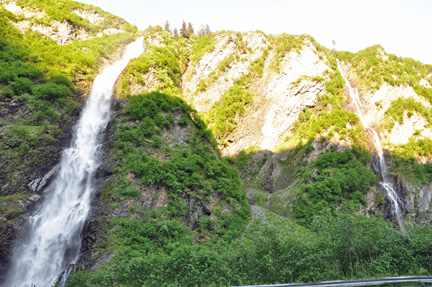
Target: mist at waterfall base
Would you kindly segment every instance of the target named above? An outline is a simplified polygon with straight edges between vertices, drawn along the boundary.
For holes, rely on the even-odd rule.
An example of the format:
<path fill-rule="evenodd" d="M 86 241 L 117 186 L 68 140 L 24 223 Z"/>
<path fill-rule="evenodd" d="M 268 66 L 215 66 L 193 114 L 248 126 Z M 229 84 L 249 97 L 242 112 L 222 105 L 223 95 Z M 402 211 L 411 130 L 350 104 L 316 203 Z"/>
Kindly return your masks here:
<path fill-rule="evenodd" d="M 63 152 L 59 173 L 54 181 L 44 192 L 49 193 L 38 211 L 30 217 L 21 238 L 16 242 L 13 253 L 12 263 L 5 286 L 27 287 L 32 286 L 44 287 L 53 285 L 59 280 L 61 275 L 71 264 L 75 264 L 78 259 L 81 246 L 81 234 L 91 206 L 91 201 L 94 190 L 94 176 L 100 163 L 101 145 L 101 135 L 110 120 L 110 110 L 113 87 L 117 78 L 131 59 L 140 55 L 143 51 L 143 38 L 141 37 L 127 47 L 122 59 L 107 68 L 95 79 L 92 90 L 83 110 L 80 118 L 75 127 L 75 133 L 70 147 Z M 62 278 L 63 284 L 66 278 Z"/>
<path fill-rule="evenodd" d="M 376 131 L 372 128 L 365 125 L 363 118 L 363 114 L 361 110 L 361 105 L 358 93 L 358 90 L 352 87 L 348 79 L 342 70 L 338 60 L 338 68 L 348 88 L 350 96 L 356 107 L 356 115 L 358 116 L 363 127 L 371 132 L 373 136 L 373 141 L 375 149 L 376 150 L 379 162 L 379 172 L 382 180 L 379 183 L 379 187 L 384 191 L 386 196 L 389 198 L 392 205 L 392 212 L 396 219 L 396 220 L 399 227 L 403 232 L 404 228 L 401 219 L 400 215 L 401 211 L 399 204 L 400 200 L 389 179 L 388 176 L 387 168 L 383 152 L 381 143 L 378 135 Z"/>

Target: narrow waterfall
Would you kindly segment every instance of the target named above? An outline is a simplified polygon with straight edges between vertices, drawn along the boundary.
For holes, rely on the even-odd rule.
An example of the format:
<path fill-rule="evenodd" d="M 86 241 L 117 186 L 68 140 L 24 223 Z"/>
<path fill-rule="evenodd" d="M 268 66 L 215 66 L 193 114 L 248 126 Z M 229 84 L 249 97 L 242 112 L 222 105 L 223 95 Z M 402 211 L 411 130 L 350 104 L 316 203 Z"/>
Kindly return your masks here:
<path fill-rule="evenodd" d="M 122 71 L 131 59 L 140 55 L 143 51 L 143 39 L 142 37 L 127 47 L 122 59 L 106 69 L 95 79 L 91 93 L 86 103 L 79 120 L 76 125 L 73 140 L 70 147 L 63 152 L 59 173 L 51 186 L 47 196 L 38 212 L 30 217 L 21 239 L 15 245 L 11 267 L 6 286 L 27 287 L 31 286 L 44 287 L 52 286 L 58 281 L 60 276 L 70 265 L 77 262 L 81 245 L 81 235 L 83 227 L 89 213 L 92 196 L 95 188 L 94 183 L 94 176 L 100 163 L 101 139 L 101 134 L 105 129 L 110 119 L 110 109 L 114 83 Z"/>
<path fill-rule="evenodd" d="M 363 114 L 361 110 L 361 103 L 359 99 L 358 90 L 352 87 L 349 81 L 346 76 L 343 72 L 341 68 L 339 60 L 338 61 L 338 68 L 349 90 L 350 96 L 354 103 L 356 107 L 357 112 L 356 114 L 359 118 L 364 128 L 372 133 L 373 137 L 373 141 L 377 154 L 379 161 L 379 171 L 382 179 L 379 183 L 379 186 L 383 189 L 390 200 L 392 204 L 392 211 L 394 214 L 400 229 L 404 230 L 401 220 L 401 211 L 399 203 L 400 200 L 389 179 L 388 176 L 387 168 L 383 152 L 381 143 L 379 137 L 377 133 L 373 128 L 366 126 L 363 118 Z"/>

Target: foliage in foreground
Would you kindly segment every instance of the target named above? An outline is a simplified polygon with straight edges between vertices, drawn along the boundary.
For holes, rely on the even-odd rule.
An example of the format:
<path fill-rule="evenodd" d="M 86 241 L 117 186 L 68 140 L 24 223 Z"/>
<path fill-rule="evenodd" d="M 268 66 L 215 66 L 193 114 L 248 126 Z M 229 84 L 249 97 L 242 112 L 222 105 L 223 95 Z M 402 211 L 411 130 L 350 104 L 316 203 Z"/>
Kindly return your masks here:
<path fill-rule="evenodd" d="M 223 241 L 201 245 L 193 244 L 192 239 L 182 235 L 166 249 L 162 249 L 140 256 L 117 259 L 114 263 L 95 272 L 82 271 L 72 276 L 67 285 L 68 287 L 81 286 L 216 286 L 287 283 L 292 282 L 313 282 L 327 280 L 406 275 L 426 275 L 432 272 L 432 231 L 431 226 L 408 228 L 406 236 L 394 229 L 391 223 L 386 222 L 380 217 L 355 216 L 344 213 L 333 215 L 325 213 L 314 217 L 311 224 L 311 231 L 289 228 L 286 232 L 280 225 L 264 227 L 260 224 L 252 224 L 244 236 L 235 240 L 229 244 Z"/>

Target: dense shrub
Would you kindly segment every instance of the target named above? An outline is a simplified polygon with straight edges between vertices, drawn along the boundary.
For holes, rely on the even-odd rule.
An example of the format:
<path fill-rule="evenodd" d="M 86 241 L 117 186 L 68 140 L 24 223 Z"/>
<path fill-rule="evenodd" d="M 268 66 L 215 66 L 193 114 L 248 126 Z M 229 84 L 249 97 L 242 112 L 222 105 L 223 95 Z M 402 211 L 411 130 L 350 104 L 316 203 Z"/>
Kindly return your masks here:
<path fill-rule="evenodd" d="M 346 201 L 352 201 L 357 204 L 366 204 L 365 192 L 378 182 L 377 178 L 371 169 L 364 167 L 370 160 L 370 156 L 364 160 L 364 152 L 347 149 L 343 152 L 339 152 L 333 151 L 324 153 L 317 158 L 309 167 L 304 170 L 301 176 L 304 181 L 305 185 L 301 186 L 298 192 L 299 198 L 293 202 L 293 215 L 301 224 L 309 224 L 315 214 L 319 214 L 322 210 L 329 209 L 334 213 L 336 210 L 336 205 L 340 205 Z"/>
<path fill-rule="evenodd" d="M 34 88 L 34 93 L 37 98 L 42 99 L 51 100 L 55 100 L 72 94 L 68 87 L 62 84 L 60 85 L 50 82 L 48 82 L 40 85 Z"/>
<path fill-rule="evenodd" d="M 147 225 L 138 226 L 132 222 L 128 224 L 128 236 L 133 244 L 144 250 L 153 250 L 145 238 L 158 236 L 162 242 L 166 241 L 170 247 L 166 251 L 150 252 L 140 255 L 136 254 L 128 259 L 119 258 L 110 266 L 95 271 L 80 272 L 72 276 L 67 287 L 82 286 L 230 286 L 291 283 L 296 282 L 313 282 L 338 279 L 351 279 L 387 276 L 414 275 L 428 275 L 432 270 L 432 244 L 431 226 L 409 228 L 406 234 L 396 231 L 390 223 L 386 222 L 380 217 L 367 217 L 363 215 L 352 216 L 344 213 L 333 216 L 327 213 L 313 217 L 310 231 L 290 226 L 288 233 L 281 225 L 267 227 L 259 226 L 259 222 L 254 223 L 245 235 L 229 244 L 223 242 L 200 245 L 193 244 L 178 223 L 160 219 Z"/>
<path fill-rule="evenodd" d="M 182 99 L 155 92 L 148 94 L 131 97 L 130 101 L 125 108 L 126 116 L 118 127 L 118 159 L 121 163 L 123 174 L 132 173 L 139 178 L 142 184 L 150 186 L 155 185 L 165 187 L 170 200 L 169 209 L 177 210 L 176 205 L 184 201 L 185 194 L 191 194 L 203 199 L 216 196 L 238 207 L 234 215 L 228 216 L 222 213 L 218 216 L 217 227 L 211 232 L 230 241 L 239 235 L 245 220 L 248 216 L 248 206 L 245 200 L 245 194 L 241 187 L 237 171 L 232 168 L 213 151 L 214 139 L 194 112 Z M 185 144 L 169 146 L 163 136 L 168 131 L 175 125 L 181 125 L 190 132 Z M 114 188 L 121 194 L 134 197 L 134 192 L 122 191 L 129 186 L 125 183 Z M 161 152 L 167 156 L 165 160 L 159 160 Z M 174 212 L 182 218 L 181 211 Z"/>

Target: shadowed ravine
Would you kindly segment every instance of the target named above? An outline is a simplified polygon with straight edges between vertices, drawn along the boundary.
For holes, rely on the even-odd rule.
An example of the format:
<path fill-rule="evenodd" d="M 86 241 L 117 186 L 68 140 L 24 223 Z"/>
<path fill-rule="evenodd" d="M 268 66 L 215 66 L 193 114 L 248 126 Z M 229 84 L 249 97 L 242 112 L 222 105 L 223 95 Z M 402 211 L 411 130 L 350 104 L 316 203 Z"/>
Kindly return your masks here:
<path fill-rule="evenodd" d="M 5 286 L 29 286 L 33 284 L 37 286 L 51 286 L 57 282 L 63 271 L 78 260 L 81 243 L 81 233 L 89 212 L 92 195 L 94 191 L 94 176 L 100 163 L 101 134 L 106 127 L 110 119 L 110 109 L 113 86 L 117 78 L 130 60 L 143 52 L 143 38 L 139 39 L 128 46 L 122 59 L 106 69 L 96 78 L 90 95 L 75 128 L 74 138 L 70 147 L 63 152 L 59 174 L 51 186 L 44 192 L 49 193 L 40 209 L 30 218 L 26 227 L 23 232 L 21 240 L 17 240 L 14 250 L 11 269 Z"/>

